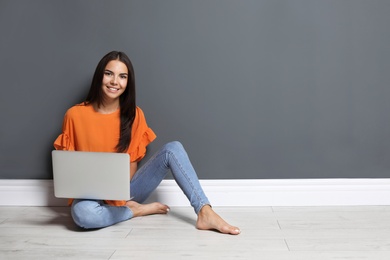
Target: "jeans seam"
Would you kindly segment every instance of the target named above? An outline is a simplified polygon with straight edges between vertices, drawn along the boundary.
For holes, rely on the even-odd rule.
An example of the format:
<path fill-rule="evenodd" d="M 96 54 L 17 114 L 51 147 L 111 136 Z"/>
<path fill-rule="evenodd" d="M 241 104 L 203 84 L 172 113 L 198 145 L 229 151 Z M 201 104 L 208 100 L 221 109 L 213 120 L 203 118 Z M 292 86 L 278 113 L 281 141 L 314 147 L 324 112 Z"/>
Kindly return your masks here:
<path fill-rule="evenodd" d="M 158 160 L 156 159 L 160 157 L 165 155 L 162 153 L 160 154 L 156 154 L 149 159 L 146 163 L 146 164 L 141 167 L 142 171 L 143 172 L 145 173 L 151 170 L 153 170 L 152 164 L 153 160 Z M 136 181 L 137 181 L 138 178 L 142 178 L 142 174 L 140 172 L 138 175 L 138 171 L 137 171 L 133 179 L 130 183 Z M 142 191 L 141 196 L 142 197 L 147 197 L 151 194 L 148 194 L 148 196 L 145 196 L 145 195 Z M 153 178 L 156 178 L 156 174 L 153 174 Z M 164 167 L 166 168 L 165 164 Z"/>
<path fill-rule="evenodd" d="M 197 190 L 196 190 L 194 185 L 186 172 L 180 163 L 177 159 L 174 153 L 168 150 L 165 151 L 169 154 L 170 154 L 173 160 L 176 164 L 180 170 L 181 173 L 185 178 L 190 185 L 192 189 L 192 191 L 195 195 L 200 203 L 199 204 L 201 205 L 199 209 L 197 208 L 195 209 L 196 213 L 198 213 L 201 207 L 205 205 L 205 204 L 202 199 L 199 195 Z M 189 197 L 191 203 L 191 196 L 190 198 Z"/>

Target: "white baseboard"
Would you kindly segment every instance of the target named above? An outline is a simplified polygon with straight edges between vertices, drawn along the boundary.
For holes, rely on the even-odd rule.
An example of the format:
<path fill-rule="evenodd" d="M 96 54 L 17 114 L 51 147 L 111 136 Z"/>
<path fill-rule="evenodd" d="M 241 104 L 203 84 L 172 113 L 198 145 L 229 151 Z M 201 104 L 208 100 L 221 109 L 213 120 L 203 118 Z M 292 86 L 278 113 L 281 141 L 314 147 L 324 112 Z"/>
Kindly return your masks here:
<path fill-rule="evenodd" d="M 390 205 L 390 179 L 294 179 L 266 180 L 254 179 L 252 180 L 202 180 L 200 181 L 204 190 L 213 206 L 326 206 L 349 205 Z M 53 194 L 53 184 L 52 180 L 3 180 L 0 180 L 0 206 L 66 206 L 66 199 L 56 199 Z M 173 180 L 164 180 L 152 195 L 148 201 L 158 201 L 171 206 L 189 206 L 187 199 Z"/>

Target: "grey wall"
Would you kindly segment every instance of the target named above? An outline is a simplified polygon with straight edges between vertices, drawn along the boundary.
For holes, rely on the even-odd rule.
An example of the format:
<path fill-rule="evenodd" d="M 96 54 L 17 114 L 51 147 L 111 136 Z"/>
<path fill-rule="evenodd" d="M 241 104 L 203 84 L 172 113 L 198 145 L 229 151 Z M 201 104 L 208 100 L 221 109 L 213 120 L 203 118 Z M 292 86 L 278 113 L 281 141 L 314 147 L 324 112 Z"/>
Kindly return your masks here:
<path fill-rule="evenodd" d="M 182 1 L 178 0 L 150 1 L 36 1 L 1 0 L 0 5 L 0 70 L 1 82 L 0 107 L 0 179 L 51 179 L 50 153 L 54 139 L 60 133 L 62 118 L 67 108 L 83 100 L 96 64 L 105 53 L 114 49 L 125 51 L 133 61 L 136 73 L 138 105 L 142 107 L 150 125 L 159 136 L 148 151 L 152 152 L 169 140 L 180 140 L 186 147 L 201 179 L 292 178 L 335 178 L 390 177 L 390 104 L 388 100 L 390 92 L 390 1 L 370 0 L 242 0 Z"/>

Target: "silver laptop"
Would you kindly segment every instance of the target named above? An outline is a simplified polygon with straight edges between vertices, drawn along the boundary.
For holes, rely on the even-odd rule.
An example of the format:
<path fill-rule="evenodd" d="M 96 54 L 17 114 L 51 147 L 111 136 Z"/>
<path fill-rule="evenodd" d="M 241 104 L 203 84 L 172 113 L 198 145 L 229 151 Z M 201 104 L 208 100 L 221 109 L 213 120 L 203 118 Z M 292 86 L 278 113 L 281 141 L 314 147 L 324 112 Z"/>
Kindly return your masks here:
<path fill-rule="evenodd" d="M 52 153 L 53 176 L 55 197 L 61 198 L 65 198 L 107 200 L 130 200 L 130 159 L 128 154 L 122 153 L 89 152 L 71 151 L 66 151 L 54 150 Z"/>

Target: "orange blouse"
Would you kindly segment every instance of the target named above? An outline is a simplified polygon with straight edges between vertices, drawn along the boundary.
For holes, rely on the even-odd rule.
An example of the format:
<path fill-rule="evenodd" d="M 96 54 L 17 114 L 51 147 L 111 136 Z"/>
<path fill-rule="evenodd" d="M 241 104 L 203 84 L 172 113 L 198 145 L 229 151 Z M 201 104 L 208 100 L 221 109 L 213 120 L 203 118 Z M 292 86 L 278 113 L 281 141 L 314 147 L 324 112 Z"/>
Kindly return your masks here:
<path fill-rule="evenodd" d="M 62 132 L 54 142 L 55 149 L 60 150 L 88 151 L 95 152 L 116 152 L 116 146 L 119 140 L 120 130 L 120 109 L 110 114 L 103 114 L 96 112 L 92 105 L 81 103 L 70 108 L 66 113 L 63 121 Z M 130 156 L 130 162 L 138 162 L 146 155 L 146 146 L 156 138 L 156 136 L 152 129 L 148 127 L 143 111 L 138 106 L 132 127 L 131 136 L 131 142 L 127 152 Z M 120 206 L 125 205 L 126 201 L 106 201 L 107 205 Z"/>

